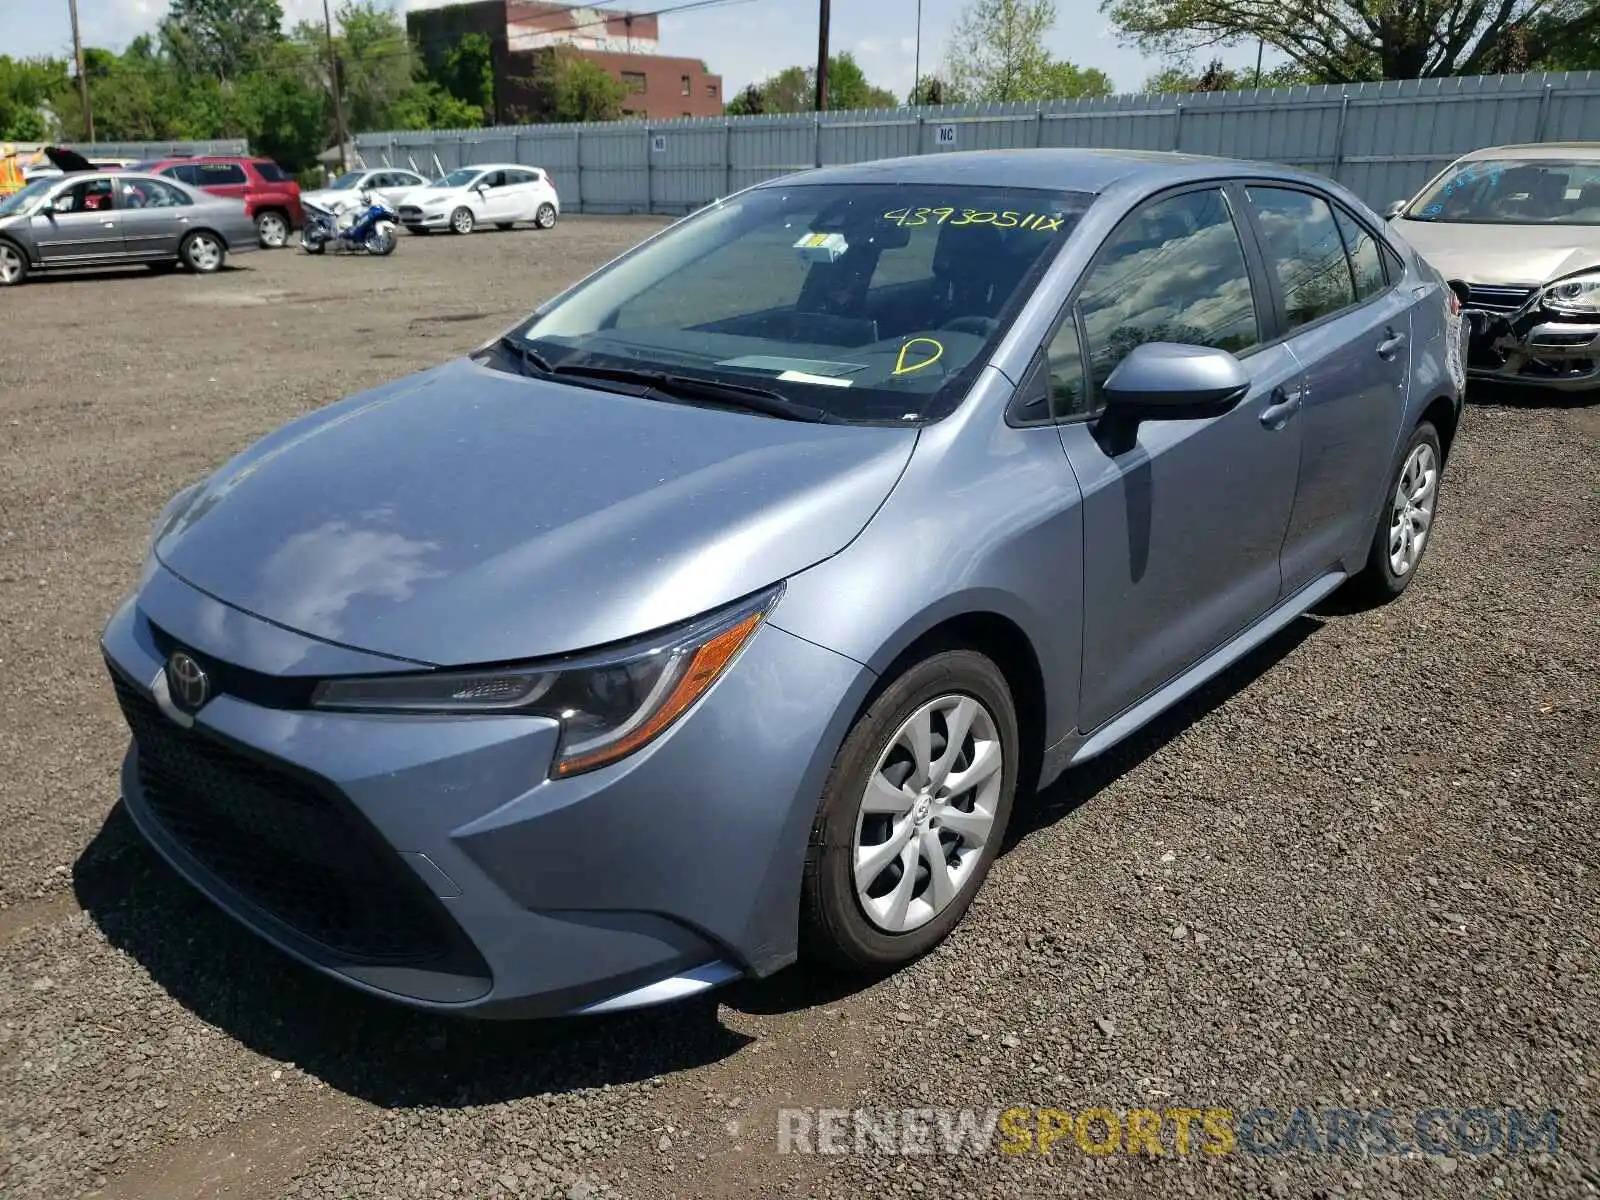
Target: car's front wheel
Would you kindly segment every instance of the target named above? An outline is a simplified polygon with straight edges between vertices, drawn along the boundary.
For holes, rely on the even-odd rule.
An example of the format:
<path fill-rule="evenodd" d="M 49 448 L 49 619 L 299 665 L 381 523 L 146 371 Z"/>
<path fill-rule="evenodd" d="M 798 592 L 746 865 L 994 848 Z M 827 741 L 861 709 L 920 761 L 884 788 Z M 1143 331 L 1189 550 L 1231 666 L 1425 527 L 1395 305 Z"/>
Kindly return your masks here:
<path fill-rule="evenodd" d="M 1019 734 L 1013 699 L 1004 677 L 993 661 L 969 649 L 940 651 L 909 668 L 885 688 L 857 720 L 834 761 L 812 829 L 803 883 L 801 940 L 807 954 L 853 970 L 879 970 L 907 963 L 936 946 L 962 918 L 987 874 L 1004 836 L 1018 780 Z"/>
<path fill-rule="evenodd" d="M 1360 599 L 1377 605 L 1399 596 L 1414 578 L 1430 540 L 1437 509 L 1444 454 L 1436 428 L 1425 420 L 1414 429 L 1389 485 L 1377 523 L 1365 569 L 1351 582 Z"/>
<path fill-rule="evenodd" d="M 15 286 L 25 282 L 28 274 L 28 263 L 21 250 L 8 242 L 0 241 L 0 286 Z"/>
<path fill-rule="evenodd" d="M 475 227 L 475 216 L 470 208 L 463 206 L 455 209 L 450 218 L 450 227 L 455 234 L 471 234 Z"/>

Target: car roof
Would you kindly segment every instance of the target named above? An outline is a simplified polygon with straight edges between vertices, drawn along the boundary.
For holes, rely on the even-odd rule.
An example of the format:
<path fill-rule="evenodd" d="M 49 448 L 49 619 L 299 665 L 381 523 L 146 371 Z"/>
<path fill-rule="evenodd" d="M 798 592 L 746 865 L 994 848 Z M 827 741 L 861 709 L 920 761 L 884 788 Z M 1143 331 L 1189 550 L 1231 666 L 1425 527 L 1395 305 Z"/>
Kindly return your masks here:
<path fill-rule="evenodd" d="M 1478 161 L 1494 159 L 1511 160 L 1526 160 L 1558 159 L 1600 162 L 1600 142 L 1590 141 L 1569 141 L 1502 145 L 1483 148 L 1462 156 L 1456 161 Z"/>
<path fill-rule="evenodd" d="M 806 184 L 902 182 L 916 184 L 980 185 L 1054 189 L 1098 193 L 1135 176 L 1154 183 L 1241 174 L 1288 178 L 1307 178 L 1304 173 L 1267 164 L 1193 154 L 1125 149 L 1043 149 L 961 151 L 902 157 L 814 169 L 802 173 Z M 790 176 L 757 185 L 764 187 L 792 185 L 800 180 Z"/>

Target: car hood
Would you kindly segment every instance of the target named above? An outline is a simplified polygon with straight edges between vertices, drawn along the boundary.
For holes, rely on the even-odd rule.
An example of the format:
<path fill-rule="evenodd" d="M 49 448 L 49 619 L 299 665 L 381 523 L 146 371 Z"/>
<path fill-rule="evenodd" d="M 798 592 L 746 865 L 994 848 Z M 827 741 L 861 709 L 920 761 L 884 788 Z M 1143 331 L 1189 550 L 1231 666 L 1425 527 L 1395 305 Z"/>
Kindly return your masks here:
<path fill-rule="evenodd" d="M 1471 284 L 1537 286 L 1590 267 L 1600 266 L 1600 227 L 1565 225 L 1489 225 L 1431 222 L 1396 218 L 1390 225 L 1448 280 L 1457 280 Z"/>
<path fill-rule="evenodd" d="M 155 541 L 158 560 L 191 585 L 241 610 L 326 641 L 428 664 L 461 665 L 541 657 L 608 644 L 691 618 L 816 564 L 852 541 L 894 487 L 916 442 L 915 430 L 803 423 L 663 402 L 503 374 L 463 359 L 322 409 L 285 427 L 239 455 L 177 504 Z"/>

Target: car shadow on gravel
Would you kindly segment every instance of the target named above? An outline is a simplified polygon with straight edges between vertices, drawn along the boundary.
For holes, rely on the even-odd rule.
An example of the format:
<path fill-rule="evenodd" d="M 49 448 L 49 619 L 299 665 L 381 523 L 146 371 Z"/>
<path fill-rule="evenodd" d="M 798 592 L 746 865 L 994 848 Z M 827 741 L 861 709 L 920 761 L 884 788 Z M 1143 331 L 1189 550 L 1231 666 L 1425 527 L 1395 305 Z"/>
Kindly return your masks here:
<path fill-rule="evenodd" d="M 1047 788 L 1026 800 L 1018 797 L 1001 851 L 1003 856 L 1031 835 L 1074 812 L 1196 722 L 1273 668 L 1325 624 L 1314 616 L 1303 616 L 1116 747 L 1076 769 L 1069 770 Z M 722 1000 L 737 1011 L 755 1014 L 777 1014 L 836 1003 L 888 976 L 847 975 L 821 970 L 790 969 L 765 980 L 740 982 L 724 989 Z"/>
<path fill-rule="evenodd" d="M 1564 391 L 1505 383 L 1474 381 L 1468 387 L 1465 398 L 1466 404 L 1482 407 L 1497 407 L 1531 409 L 1590 407 L 1600 400 L 1600 388 L 1583 391 Z"/>
<path fill-rule="evenodd" d="M 467 1106 L 637 1081 L 713 1063 L 738 1051 L 751 1040 L 719 1022 L 715 998 L 703 996 L 675 1006 L 607 1017 L 507 1022 L 444 1018 L 417 1011 L 349 989 L 290 959 L 232 921 L 179 877 L 143 840 L 119 802 L 73 867 L 75 897 L 111 944 L 137 961 L 161 987 L 190 1012 L 265 1057 L 293 1065 L 343 1092 L 382 1107 Z"/>

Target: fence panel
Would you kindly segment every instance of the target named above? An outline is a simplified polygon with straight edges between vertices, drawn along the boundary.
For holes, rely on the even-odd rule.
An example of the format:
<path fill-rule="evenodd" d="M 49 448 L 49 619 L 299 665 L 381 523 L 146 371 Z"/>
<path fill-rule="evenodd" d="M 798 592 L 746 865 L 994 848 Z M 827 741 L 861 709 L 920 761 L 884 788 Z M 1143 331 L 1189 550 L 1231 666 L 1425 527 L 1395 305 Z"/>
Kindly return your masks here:
<path fill-rule="evenodd" d="M 811 114 L 360 135 L 357 150 L 371 161 L 413 162 L 424 170 L 497 160 L 524 161 L 551 171 L 568 212 L 681 214 L 754 183 L 811 167 L 906 155 L 1021 147 L 1090 147 L 1187 152 L 1295 165 L 1336 178 L 1376 207 L 1410 194 L 1462 152 L 1491 144 L 1600 138 L 1600 72 L 1570 72 L 1181 95 L 1139 95 L 1030 104 L 990 104 Z"/>

